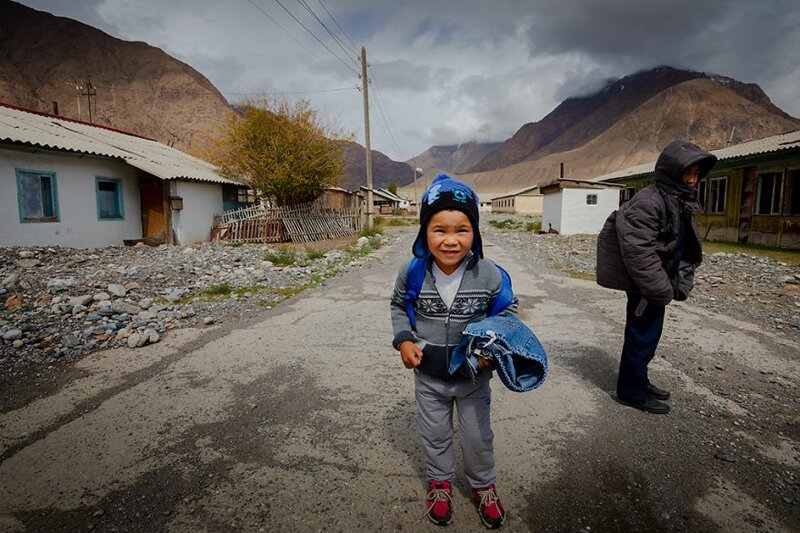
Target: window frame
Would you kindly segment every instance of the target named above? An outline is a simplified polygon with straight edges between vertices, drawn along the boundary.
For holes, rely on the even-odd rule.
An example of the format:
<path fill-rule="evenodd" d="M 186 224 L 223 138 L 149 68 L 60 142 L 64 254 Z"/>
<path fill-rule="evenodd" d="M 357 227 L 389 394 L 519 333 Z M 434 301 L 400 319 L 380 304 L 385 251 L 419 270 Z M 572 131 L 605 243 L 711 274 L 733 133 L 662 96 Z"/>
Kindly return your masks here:
<path fill-rule="evenodd" d="M 590 206 L 594 206 L 598 205 L 598 194 L 596 193 L 587 193 L 586 196 L 585 201 L 585 205 Z M 593 199 L 593 202 L 590 202 L 590 199 Z"/>
<path fill-rule="evenodd" d="M 800 167 L 796 168 L 787 168 L 785 172 L 785 185 L 784 185 L 786 192 L 784 210 L 785 216 L 800 216 Z M 792 200 L 797 199 L 797 204 L 794 211 L 792 209 Z M 790 181 L 789 177 L 794 178 Z"/>
<path fill-rule="evenodd" d="M 97 221 L 125 221 L 124 202 L 124 196 L 122 183 L 122 179 L 103 176 L 95 176 L 95 189 L 96 201 Z M 116 185 L 116 192 L 115 196 L 117 205 L 117 216 L 102 216 L 100 201 L 100 183 L 112 183 Z"/>
<path fill-rule="evenodd" d="M 45 223 L 60 222 L 60 214 L 58 198 L 57 179 L 55 172 L 15 168 L 16 177 L 18 204 L 18 211 L 20 223 Z M 51 207 L 53 212 L 52 216 L 31 217 L 24 214 L 24 207 L 22 189 L 22 178 L 24 174 L 31 175 L 37 175 L 40 179 L 40 203 L 41 201 L 41 177 L 47 176 L 50 181 L 50 194 L 52 203 Z M 45 206 L 41 205 L 43 213 Z"/>
<path fill-rule="evenodd" d="M 758 173 L 756 177 L 756 189 L 754 211 L 754 215 L 769 216 L 779 216 L 781 213 L 781 208 L 784 178 L 784 170 L 776 170 L 774 171 L 766 171 Z M 769 212 L 761 212 L 762 194 L 762 178 L 767 175 L 778 177 L 772 183 L 771 198 L 770 203 Z M 778 199 L 775 198 L 775 192 L 777 188 Z"/>
<path fill-rule="evenodd" d="M 704 212 L 717 215 L 725 214 L 727 207 L 727 197 L 729 189 L 728 184 L 728 176 L 716 176 L 707 178 L 707 182 L 704 201 Z M 718 185 L 715 192 L 714 183 L 722 183 L 724 190 L 720 196 L 720 188 Z M 721 208 L 718 206 L 721 200 Z"/>

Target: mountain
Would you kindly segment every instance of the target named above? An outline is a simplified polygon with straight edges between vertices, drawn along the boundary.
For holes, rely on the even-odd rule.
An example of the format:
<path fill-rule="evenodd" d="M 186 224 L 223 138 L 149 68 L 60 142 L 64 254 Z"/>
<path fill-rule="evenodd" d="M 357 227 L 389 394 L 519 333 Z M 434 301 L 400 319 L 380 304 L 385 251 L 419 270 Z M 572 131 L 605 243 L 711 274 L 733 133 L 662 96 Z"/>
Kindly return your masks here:
<path fill-rule="evenodd" d="M 503 143 L 480 143 L 474 141 L 455 145 L 441 145 L 433 146 L 421 154 L 406 162 L 413 167 L 425 170 L 433 168 L 441 169 L 447 172 L 458 173 L 465 172 L 488 154 L 498 148 Z"/>
<path fill-rule="evenodd" d="M 412 166 L 406 163 L 394 161 L 379 151 L 371 150 L 373 188 L 386 188 L 391 181 L 400 186 L 406 183 L 411 183 L 413 179 Z M 366 186 L 367 182 L 366 175 L 366 149 L 356 142 L 345 142 L 345 155 L 347 163 L 344 173 L 340 180 L 339 186 L 352 191 L 357 190 L 361 185 Z"/>
<path fill-rule="evenodd" d="M 201 74 L 188 65 L 143 42 L 130 42 L 115 38 L 97 29 L 74 20 L 38 11 L 8 0 L 0 0 L 0 101 L 52 114 L 57 101 L 58 115 L 89 121 L 89 96 L 89 82 L 97 92 L 92 99 L 91 122 L 133 132 L 187 150 L 200 134 L 214 127 L 224 119 L 230 108 L 222 94 Z"/>
<path fill-rule="evenodd" d="M 589 179 L 613 171 L 655 161 L 663 147 L 673 140 L 684 139 L 695 142 L 708 149 L 717 149 L 728 145 L 731 138 L 736 143 L 761 138 L 800 128 L 800 121 L 780 112 L 771 112 L 764 102 L 748 97 L 736 88 L 707 77 L 696 77 L 662 90 L 617 120 L 614 124 L 580 146 L 572 149 L 550 153 L 540 149 L 538 158 L 517 163 L 500 169 L 459 175 L 459 178 L 473 185 L 479 193 L 499 194 L 530 185 L 541 184 L 559 177 L 561 164 L 564 163 L 564 177 L 576 179 Z M 411 194 L 408 186 L 402 192 Z"/>
<path fill-rule="evenodd" d="M 775 134 L 797 128 L 800 122 L 776 107 L 757 84 L 746 84 L 724 76 L 675 69 L 670 67 L 660 67 L 627 76 L 608 84 L 605 88 L 589 96 L 568 98 L 539 122 L 525 124 L 508 140 L 469 169 L 472 173 L 501 169 L 520 162 L 542 159 L 550 154 L 568 152 L 584 145 L 610 129 L 653 98 L 666 91 L 692 80 L 705 80 L 713 83 L 713 87 L 722 92 L 736 94 L 753 105 L 747 107 L 749 115 L 744 117 L 733 115 L 712 119 L 726 130 L 725 140 L 734 143 Z M 701 124 L 708 118 L 686 109 L 687 116 L 670 119 Z M 714 146 L 698 135 L 697 140 L 713 149 L 724 145 Z M 640 120 L 652 120 L 640 114 Z M 716 110 L 705 109 L 712 116 Z M 740 124 L 731 134 L 732 126 Z"/>

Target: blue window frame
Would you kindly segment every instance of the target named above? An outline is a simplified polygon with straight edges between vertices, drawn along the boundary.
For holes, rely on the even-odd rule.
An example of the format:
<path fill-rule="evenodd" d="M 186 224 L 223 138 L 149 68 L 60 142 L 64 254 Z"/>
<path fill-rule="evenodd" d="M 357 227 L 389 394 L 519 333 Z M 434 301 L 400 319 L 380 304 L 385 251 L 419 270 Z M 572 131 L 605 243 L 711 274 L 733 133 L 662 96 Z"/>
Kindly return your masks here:
<path fill-rule="evenodd" d="M 96 188 L 97 214 L 98 220 L 124 220 L 124 209 L 122 184 L 119 179 L 103 177 L 96 177 Z"/>
<path fill-rule="evenodd" d="M 16 169 L 19 215 L 21 223 L 60 222 L 58 202 L 56 174 L 52 172 L 20 169 Z"/>

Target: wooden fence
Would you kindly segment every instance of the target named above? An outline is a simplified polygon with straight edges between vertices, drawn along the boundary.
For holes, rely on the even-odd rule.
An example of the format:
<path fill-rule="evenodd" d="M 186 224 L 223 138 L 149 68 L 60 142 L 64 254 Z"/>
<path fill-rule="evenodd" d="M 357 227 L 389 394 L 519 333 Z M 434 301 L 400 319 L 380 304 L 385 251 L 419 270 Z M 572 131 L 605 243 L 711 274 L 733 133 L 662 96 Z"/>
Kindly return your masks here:
<path fill-rule="evenodd" d="M 357 207 L 323 211 L 317 202 L 296 206 L 267 208 L 263 206 L 255 206 L 226 212 L 214 218 L 211 240 L 236 243 L 310 242 L 320 240 L 351 236 L 360 231 L 363 223 L 361 209 Z"/>

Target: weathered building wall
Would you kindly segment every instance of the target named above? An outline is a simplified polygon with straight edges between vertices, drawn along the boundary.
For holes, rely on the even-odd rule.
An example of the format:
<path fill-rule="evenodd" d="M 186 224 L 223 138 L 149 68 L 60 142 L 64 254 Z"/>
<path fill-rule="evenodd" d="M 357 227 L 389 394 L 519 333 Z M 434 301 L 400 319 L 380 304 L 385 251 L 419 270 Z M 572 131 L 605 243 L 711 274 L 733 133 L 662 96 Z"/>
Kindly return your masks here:
<path fill-rule="evenodd" d="M 64 246 L 84 248 L 121 244 L 123 239 L 142 238 L 142 229 L 137 174 L 136 169 L 124 163 L 110 159 L 42 151 L 35 153 L 14 148 L 0 147 L 0 245 L 5 246 Z M 19 171 L 33 171 L 54 175 L 54 198 L 57 209 L 57 221 L 21 221 L 20 192 L 18 182 Z M 122 219 L 100 219 L 98 211 L 97 177 L 119 180 L 121 187 Z"/>

